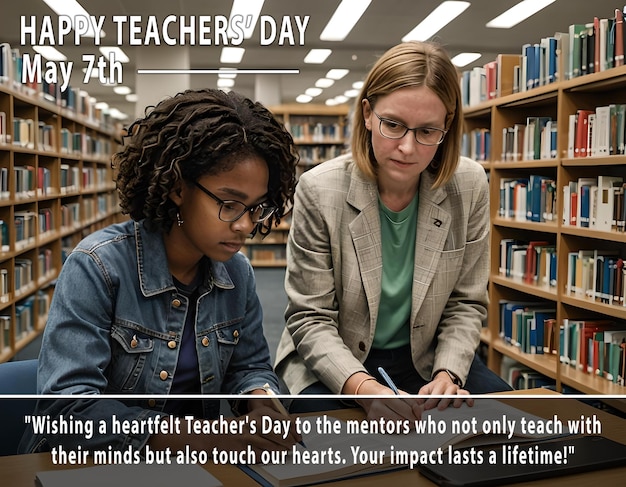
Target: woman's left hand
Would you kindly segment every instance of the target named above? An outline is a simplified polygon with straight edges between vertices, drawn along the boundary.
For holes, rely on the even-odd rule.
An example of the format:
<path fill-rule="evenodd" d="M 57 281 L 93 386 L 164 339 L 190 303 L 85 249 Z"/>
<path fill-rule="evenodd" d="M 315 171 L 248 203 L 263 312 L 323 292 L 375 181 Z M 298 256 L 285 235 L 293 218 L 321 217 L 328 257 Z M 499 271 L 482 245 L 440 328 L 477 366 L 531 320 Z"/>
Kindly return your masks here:
<path fill-rule="evenodd" d="M 440 411 L 451 405 L 456 408 L 460 407 L 465 401 L 469 407 L 473 406 L 474 402 L 473 398 L 467 398 L 461 397 L 469 395 L 469 391 L 466 390 L 453 383 L 451 379 L 446 372 L 442 371 L 435 376 L 432 381 L 425 385 L 419 390 L 418 395 L 423 396 L 438 395 L 461 396 L 456 398 L 440 398 L 434 397 L 426 399 L 422 399 L 424 410 L 434 409 L 436 406 Z"/>

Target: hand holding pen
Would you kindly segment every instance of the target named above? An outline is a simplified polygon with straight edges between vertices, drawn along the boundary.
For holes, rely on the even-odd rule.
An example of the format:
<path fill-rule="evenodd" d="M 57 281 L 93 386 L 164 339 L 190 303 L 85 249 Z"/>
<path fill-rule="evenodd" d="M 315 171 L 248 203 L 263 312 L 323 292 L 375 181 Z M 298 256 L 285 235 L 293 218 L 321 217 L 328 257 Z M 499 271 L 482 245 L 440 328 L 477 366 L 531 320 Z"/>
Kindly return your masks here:
<path fill-rule="evenodd" d="M 275 410 L 283 415 L 287 418 L 291 418 L 287 410 L 276 396 L 274 392 L 271 388 L 269 384 L 266 383 L 263 388 L 268 396 L 270 396 L 270 399 Z M 298 443 L 306 449 L 306 446 L 302 439 Z"/>

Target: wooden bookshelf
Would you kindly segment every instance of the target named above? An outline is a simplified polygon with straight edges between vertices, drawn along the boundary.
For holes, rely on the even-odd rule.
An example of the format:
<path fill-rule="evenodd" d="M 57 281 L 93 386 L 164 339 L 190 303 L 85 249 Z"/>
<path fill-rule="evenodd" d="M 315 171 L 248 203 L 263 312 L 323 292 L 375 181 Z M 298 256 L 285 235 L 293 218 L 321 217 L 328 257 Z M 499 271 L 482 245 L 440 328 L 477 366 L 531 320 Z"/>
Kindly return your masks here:
<path fill-rule="evenodd" d="M 569 386 L 584 393 L 613 395 L 626 393 L 626 388 L 593 373 L 585 372 L 560 361 L 560 349 L 554 354 L 540 354 L 522 353 L 519 348 L 506 342 L 501 336 L 500 305 L 501 300 L 524 301 L 537 301 L 556 308 L 556 324 L 561 324 L 565 320 L 614 320 L 622 324 L 626 322 L 626 306 L 618 302 L 604 303 L 586 296 L 575 295 L 567 291 L 568 253 L 584 249 L 612 249 L 622 258 L 626 257 L 626 233 L 617 230 L 603 231 L 563 224 L 564 198 L 562 189 L 568 182 L 579 178 L 605 175 L 626 176 L 626 155 L 614 155 L 599 157 L 568 157 L 568 118 L 579 109 L 593 110 L 600 106 L 626 103 L 626 67 L 622 66 L 596 73 L 535 88 L 527 91 L 484 101 L 474 106 L 465 108 L 466 132 L 484 127 L 491 131 L 491 158 L 483 164 L 490 180 L 491 234 L 491 270 L 489 284 L 490 301 L 487 324 L 480 337 L 488 348 L 488 366 L 499 374 L 503 357 L 509 357 L 534 370 L 556 381 L 557 391 Z M 543 222 L 521 221 L 500 214 L 500 181 L 507 178 L 527 178 L 532 174 L 544 175 L 556 180 L 556 220 Z M 556 246 L 557 263 L 556 286 L 536 284 L 501 275 L 500 242 L 507 238 L 523 241 L 544 240 Z M 502 161 L 503 128 L 526 122 L 526 117 L 549 116 L 558 123 L 557 155 L 556 159 L 525 160 L 510 162 Z"/>
<path fill-rule="evenodd" d="M 8 81 L 0 84 L 0 112 L 4 113 L 6 131 L 0 139 L 0 166 L 4 186 L 0 192 L 0 219 L 4 224 L 0 257 L 0 269 L 3 281 L 0 296 L 0 362 L 9 360 L 44 329 L 55 280 L 67 254 L 85 235 L 121 219 L 110 162 L 111 154 L 117 149 L 119 128 L 110 119 L 100 118 L 95 111 L 84 113 L 61 106 L 60 102 L 45 99 L 40 92 Z M 21 128 L 21 120 L 27 120 L 32 132 Z"/>
<path fill-rule="evenodd" d="M 347 149 L 348 137 L 347 133 L 348 125 L 347 120 L 349 109 L 348 105 L 333 106 L 302 104 L 288 104 L 270 107 L 273 114 L 283 122 L 292 135 L 299 151 L 300 159 L 297 168 L 297 177 L 307 170 L 322 162 L 343 154 Z M 253 239 L 249 239 L 242 250 L 248 257 L 254 267 L 286 267 L 286 252 L 285 247 L 290 226 L 289 224 L 289 214 L 272 232 L 268 237 L 262 238 L 258 236 Z"/>

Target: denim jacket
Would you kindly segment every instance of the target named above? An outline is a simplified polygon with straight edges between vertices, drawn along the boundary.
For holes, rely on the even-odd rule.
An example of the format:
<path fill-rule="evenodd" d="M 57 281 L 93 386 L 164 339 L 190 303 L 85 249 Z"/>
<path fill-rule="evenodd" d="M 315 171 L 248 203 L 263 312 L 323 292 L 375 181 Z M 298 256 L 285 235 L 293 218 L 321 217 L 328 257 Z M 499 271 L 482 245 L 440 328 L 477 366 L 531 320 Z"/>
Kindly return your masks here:
<path fill-rule="evenodd" d="M 109 423 L 113 414 L 120 421 L 147 418 L 159 414 L 163 409 L 173 380 L 188 306 L 187 298 L 178 292 L 168 268 L 162 234 L 147 231 L 142 222 L 127 221 L 96 232 L 84 239 L 71 253 L 64 264 L 54 292 L 39 359 L 38 390 L 39 394 L 93 394 L 144 395 L 137 399 L 127 397 L 107 399 L 40 400 L 37 413 L 76 419 L 93 419 L 96 426 L 101 419 Z M 202 394 L 243 394 L 269 383 L 277 391 L 278 381 L 271 367 L 269 349 L 263 334 L 262 312 L 256 291 L 253 271 L 246 257 L 239 253 L 225 263 L 211 262 L 207 267 L 198 300 L 195 321 L 195 335 Z M 111 445 L 115 449 L 142 448 L 150 436 L 146 433 L 113 434 L 109 426 L 107 435 L 94 434 L 92 439 L 51 434 L 33 435 L 30 426 L 22 442 L 22 451 L 42 451 L 60 443 L 65 447 L 96 448 Z M 212 419 L 219 415 L 219 401 L 202 400 L 203 417 Z"/>

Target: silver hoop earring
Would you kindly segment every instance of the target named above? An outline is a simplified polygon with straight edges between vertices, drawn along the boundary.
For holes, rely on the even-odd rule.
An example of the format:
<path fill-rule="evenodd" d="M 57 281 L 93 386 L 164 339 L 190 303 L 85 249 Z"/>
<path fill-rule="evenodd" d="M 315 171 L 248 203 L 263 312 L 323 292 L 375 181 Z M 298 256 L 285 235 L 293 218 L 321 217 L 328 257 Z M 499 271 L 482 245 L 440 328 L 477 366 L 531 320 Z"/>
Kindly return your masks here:
<path fill-rule="evenodd" d="M 177 226 L 180 227 L 183 225 L 184 221 L 181 217 L 179 210 L 178 212 L 177 210 L 176 215 Z"/>

